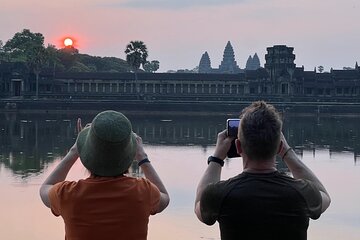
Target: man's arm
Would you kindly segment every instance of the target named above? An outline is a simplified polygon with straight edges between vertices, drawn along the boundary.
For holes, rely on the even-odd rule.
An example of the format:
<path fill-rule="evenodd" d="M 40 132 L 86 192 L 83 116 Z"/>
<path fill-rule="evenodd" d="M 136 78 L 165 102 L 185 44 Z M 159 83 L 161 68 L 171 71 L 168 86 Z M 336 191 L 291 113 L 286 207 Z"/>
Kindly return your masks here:
<path fill-rule="evenodd" d="M 158 213 L 164 210 L 168 205 L 170 201 L 170 198 L 168 193 L 165 187 L 156 171 L 149 161 L 144 163 L 139 167 L 141 168 L 146 178 L 152 182 L 159 189 L 160 193 L 160 200 L 157 212 Z M 139 162 L 144 159 L 147 159 L 147 155 L 144 150 L 142 141 L 141 137 L 140 137 L 136 135 L 137 147 L 137 149 L 135 159 L 138 163 Z"/>
<path fill-rule="evenodd" d="M 323 213 L 329 206 L 331 202 L 330 196 L 324 186 L 321 182 L 311 170 L 300 160 L 295 152 L 288 144 L 285 138 L 282 133 L 281 139 L 282 143 L 282 148 L 279 154 L 293 175 L 294 179 L 305 179 L 310 181 L 319 189 L 322 200 L 322 207 L 321 212 Z"/>
<path fill-rule="evenodd" d="M 201 215 L 201 211 L 200 200 L 203 193 L 205 189 L 209 184 L 219 182 L 221 175 L 221 170 L 222 166 L 218 163 L 214 162 L 210 162 L 198 185 L 196 193 L 195 203 L 195 207 L 194 211 L 200 221 L 204 222 Z M 226 136 L 226 129 L 218 134 L 217 141 L 214 153 L 212 156 L 220 159 L 224 160 L 230 148 L 232 139 Z"/>

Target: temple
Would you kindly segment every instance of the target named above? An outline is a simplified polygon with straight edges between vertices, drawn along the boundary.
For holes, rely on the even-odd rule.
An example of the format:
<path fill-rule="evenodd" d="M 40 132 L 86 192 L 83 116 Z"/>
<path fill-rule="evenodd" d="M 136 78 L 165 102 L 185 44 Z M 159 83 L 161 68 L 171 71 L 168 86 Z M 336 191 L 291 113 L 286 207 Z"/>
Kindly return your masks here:
<path fill-rule="evenodd" d="M 235 59 L 235 56 L 233 48 L 230 41 L 228 41 L 225 47 L 223 55 L 223 59 L 220 64 L 218 68 L 212 68 L 210 58 L 208 53 L 206 52 L 203 54 L 200 60 L 199 67 L 199 73 L 211 73 L 230 74 L 234 74 L 243 72 L 243 70 L 239 68 Z"/>
<path fill-rule="evenodd" d="M 260 60 L 256 52 L 253 57 L 250 55 L 246 63 L 246 66 L 245 70 L 256 70 L 261 67 L 260 64 Z"/>
<path fill-rule="evenodd" d="M 230 42 L 229 40 L 225 48 L 223 56 L 223 59 L 220 65 L 219 66 L 219 72 L 224 73 L 239 73 L 240 71 L 240 69 L 235 60 L 235 57 L 233 48 Z"/>
<path fill-rule="evenodd" d="M 213 71 L 213 69 L 211 67 L 211 63 L 210 58 L 207 52 L 206 52 L 202 55 L 199 65 L 199 73 L 212 73 Z"/>
<path fill-rule="evenodd" d="M 199 69 L 200 73 L 139 73 L 136 81 L 133 73 L 126 73 L 76 72 L 76 73 L 44 71 L 40 74 L 38 93 L 38 98 L 57 99 L 105 99 L 128 100 L 161 101 L 167 102 L 178 101 L 206 102 L 213 101 L 223 102 L 230 101 L 236 102 L 243 101 L 250 101 L 259 99 L 282 102 L 344 102 L 348 103 L 355 102 L 360 103 L 360 69 L 357 62 L 354 68 L 338 70 L 331 69 L 330 72 L 305 71 L 303 66 L 299 67 L 295 64 L 294 48 L 283 45 L 277 45 L 267 48 L 264 67 L 259 67 L 259 62 L 256 55 L 249 61 L 247 69 L 241 70 L 237 64 L 229 41 L 224 52 L 224 58 L 218 69 L 212 69 L 209 56 L 206 51 L 201 58 Z M 4 63 L 0 63 L 0 99 L 34 99 L 37 91 L 35 75 L 23 71 L 24 66 L 18 63 Z"/>

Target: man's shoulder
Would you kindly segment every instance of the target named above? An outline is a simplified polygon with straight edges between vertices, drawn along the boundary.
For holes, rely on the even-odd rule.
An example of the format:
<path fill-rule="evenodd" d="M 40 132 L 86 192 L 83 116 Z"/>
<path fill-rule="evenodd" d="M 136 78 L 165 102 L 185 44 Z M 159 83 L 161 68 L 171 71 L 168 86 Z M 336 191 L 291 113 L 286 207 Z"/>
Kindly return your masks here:
<path fill-rule="evenodd" d="M 240 181 L 246 177 L 242 174 L 240 174 L 238 175 L 233 177 L 226 180 L 222 180 L 215 183 L 212 183 L 207 186 L 204 191 L 203 195 L 207 195 L 210 196 L 210 199 L 220 199 L 221 197 L 222 196 L 229 192 L 237 183 L 242 182 Z"/>

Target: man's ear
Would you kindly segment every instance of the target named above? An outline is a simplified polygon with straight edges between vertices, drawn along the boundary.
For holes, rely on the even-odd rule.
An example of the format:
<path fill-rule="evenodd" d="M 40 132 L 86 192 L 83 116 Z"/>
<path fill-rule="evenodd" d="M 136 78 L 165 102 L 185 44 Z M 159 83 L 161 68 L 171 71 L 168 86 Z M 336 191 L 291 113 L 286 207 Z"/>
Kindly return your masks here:
<path fill-rule="evenodd" d="M 235 139 L 235 143 L 237 151 L 238 154 L 241 155 L 242 151 L 241 143 L 239 139 Z"/>
<path fill-rule="evenodd" d="M 280 142 L 277 154 L 279 154 L 281 151 L 283 146 L 283 142 L 281 139 Z"/>

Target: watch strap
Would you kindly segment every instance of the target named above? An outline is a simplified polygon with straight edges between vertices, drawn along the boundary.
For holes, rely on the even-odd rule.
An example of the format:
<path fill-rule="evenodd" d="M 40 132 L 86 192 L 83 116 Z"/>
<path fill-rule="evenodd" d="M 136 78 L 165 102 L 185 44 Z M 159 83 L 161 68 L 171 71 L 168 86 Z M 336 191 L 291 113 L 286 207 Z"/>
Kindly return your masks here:
<path fill-rule="evenodd" d="M 215 162 L 219 164 L 220 166 L 221 164 L 221 168 L 224 164 L 224 160 L 221 159 L 213 156 L 209 156 L 208 160 L 208 164 L 210 164 L 210 162 Z"/>

